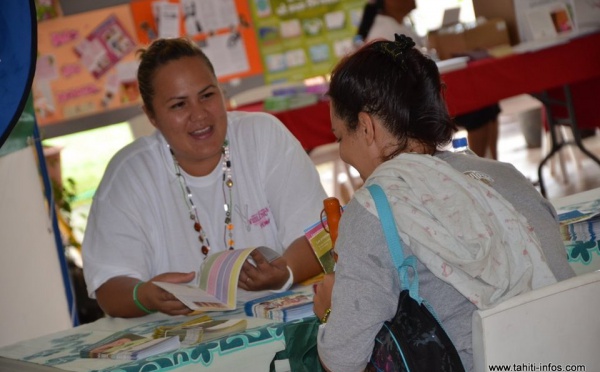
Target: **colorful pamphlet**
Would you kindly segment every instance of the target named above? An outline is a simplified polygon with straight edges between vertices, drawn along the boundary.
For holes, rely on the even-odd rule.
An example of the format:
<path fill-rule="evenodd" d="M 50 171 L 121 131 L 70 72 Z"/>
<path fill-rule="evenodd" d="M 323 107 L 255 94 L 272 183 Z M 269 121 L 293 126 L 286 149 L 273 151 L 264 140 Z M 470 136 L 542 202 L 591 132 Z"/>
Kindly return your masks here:
<path fill-rule="evenodd" d="M 168 337 L 156 339 L 147 338 L 146 340 L 134 341 L 130 344 L 126 344 L 121 347 L 111 351 L 108 355 L 108 358 L 119 360 L 137 360 L 146 358 L 151 356 L 176 350 L 180 347 L 179 337 L 175 336 L 171 337 Z"/>
<path fill-rule="evenodd" d="M 135 334 L 124 332 L 118 332 L 98 342 L 84 348 L 80 352 L 80 357 L 85 358 L 113 359 L 120 360 L 136 360 L 145 358 L 162 353 L 172 351 L 178 349 L 180 345 L 179 337 L 171 337 L 155 338 L 143 337 Z"/>
<path fill-rule="evenodd" d="M 160 338 L 174 336 L 179 337 L 181 344 L 186 346 L 193 345 L 217 339 L 234 333 L 238 333 L 247 329 L 247 319 L 241 319 L 214 320 L 205 315 L 187 322 L 170 326 L 160 326 L 155 329 L 153 335 L 154 338 Z"/>
<path fill-rule="evenodd" d="M 271 319 L 279 321 L 286 322 L 304 318 L 314 316 L 313 307 L 313 293 L 306 291 L 286 291 L 286 292 L 274 294 L 247 302 L 244 307 L 246 315 L 260 318 Z"/>
<path fill-rule="evenodd" d="M 94 344 L 88 346 L 80 350 L 80 358 L 99 358 L 101 353 L 113 347 L 122 345 L 137 340 L 144 339 L 144 337 L 134 334 L 126 332 L 118 332 L 107 337 L 101 340 Z"/>
<path fill-rule="evenodd" d="M 256 249 L 261 252 L 267 261 L 271 262 L 281 255 L 268 247 L 261 246 L 256 248 L 249 248 L 238 250 L 227 250 L 210 255 L 203 261 L 196 282 L 192 284 L 181 284 L 161 282 L 153 282 L 153 283 L 171 293 L 192 310 L 199 311 L 215 311 L 232 310 L 236 308 L 238 290 L 237 286 L 242 266 L 247 260 L 253 263 L 250 253 Z"/>
<path fill-rule="evenodd" d="M 584 242 L 595 241 L 600 238 L 600 199 L 597 199 L 561 208 L 557 208 L 557 212 L 560 224 L 561 234 L 564 242 L 572 242 L 579 241 Z"/>
<path fill-rule="evenodd" d="M 593 199 L 580 202 L 557 208 L 556 209 L 560 225 L 561 236 L 565 246 L 569 263 L 577 275 L 581 275 L 593 271 L 600 270 L 600 200 L 596 195 Z"/>
<path fill-rule="evenodd" d="M 309 227 L 305 229 L 305 235 L 319 262 L 325 274 L 334 273 L 335 263 L 333 252 L 333 244 L 330 235 L 326 230 L 327 223 L 326 219 L 322 221 L 320 220 Z"/>

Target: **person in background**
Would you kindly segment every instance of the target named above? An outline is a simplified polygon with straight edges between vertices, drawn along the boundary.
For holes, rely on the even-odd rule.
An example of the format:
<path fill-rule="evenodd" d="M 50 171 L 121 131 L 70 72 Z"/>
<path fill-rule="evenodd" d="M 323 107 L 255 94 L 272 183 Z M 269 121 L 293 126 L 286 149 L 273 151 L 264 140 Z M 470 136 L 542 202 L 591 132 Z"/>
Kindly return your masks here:
<path fill-rule="evenodd" d="M 376 39 L 388 39 L 392 38 L 394 34 L 403 34 L 411 37 L 418 47 L 425 47 L 425 42 L 417 34 L 412 26 L 407 20 L 408 15 L 416 8 L 415 0 L 369 0 L 365 5 L 363 11 L 363 15 L 356 34 L 361 37 L 363 41 L 367 42 Z"/>
<path fill-rule="evenodd" d="M 327 197 L 314 166 L 300 144 L 277 118 L 265 113 L 226 112 L 224 97 L 211 62 L 196 44 L 186 39 L 158 39 L 140 53 L 138 79 L 144 112 L 157 131 L 152 135 L 138 139 L 118 152 L 109 164 L 93 200 L 83 244 L 84 273 L 89 296 L 96 299 L 107 315 L 118 317 L 134 317 L 157 311 L 173 315 L 188 314 L 191 310 L 172 295 L 151 282 L 187 283 L 194 279 L 204 259 L 215 252 L 248 247 L 267 246 L 281 253 L 282 257 L 270 263 L 256 250 L 251 255 L 257 266 L 245 262 L 237 285 L 244 290 L 287 289 L 291 284 L 318 275 L 320 267 L 302 230 L 311 225 L 322 209 L 322 200 Z"/>
<path fill-rule="evenodd" d="M 467 131 L 467 137 L 469 148 L 476 154 L 481 157 L 488 157 L 497 161 L 497 146 L 499 133 L 498 116 L 501 110 L 499 104 L 494 104 L 478 110 L 461 115 L 456 116 L 454 119 L 456 123 Z"/>
<path fill-rule="evenodd" d="M 420 295 L 430 303 L 457 349 L 466 370 L 472 370 L 471 316 L 477 308 L 489 308 L 511 297 L 574 276 L 573 271 L 567 262 L 555 210 L 512 165 L 472 155 L 443 151 L 456 130 L 443 98 L 443 88 L 436 63 L 417 49 L 409 37 L 397 34 L 395 41 L 373 41 L 341 60 L 332 72 L 329 90 L 332 130 L 339 143 L 341 159 L 357 169 L 366 186 L 376 183 L 382 187 L 390 203 L 406 256 L 414 254 L 417 259 Z M 394 317 L 401 287 L 370 192 L 364 187 L 356 191 L 341 217 L 336 244 L 338 258 L 335 274 L 326 275 L 324 281 L 315 288 L 314 312 L 323 323 L 319 328 L 318 351 L 322 364 L 327 370 L 350 372 L 365 370 L 374 346 L 374 339 L 384 322 Z"/>
<path fill-rule="evenodd" d="M 411 24 L 407 21 L 407 17 L 416 7 L 415 0 L 369 0 L 364 9 L 362 18 L 358 28 L 357 34 L 366 42 L 378 39 L 390 40 L 394 34 L 403 34 L 411 37 L 419 48 L 427 49 L 426 40 L 418 36 Z M 455 122 L 467 131 L 467 137 L 470 149 L 480 157 L 489 157 L 497 160 L 498 124 L 499 107 L 497 103 L 478 110 L 454 117 Z"/>

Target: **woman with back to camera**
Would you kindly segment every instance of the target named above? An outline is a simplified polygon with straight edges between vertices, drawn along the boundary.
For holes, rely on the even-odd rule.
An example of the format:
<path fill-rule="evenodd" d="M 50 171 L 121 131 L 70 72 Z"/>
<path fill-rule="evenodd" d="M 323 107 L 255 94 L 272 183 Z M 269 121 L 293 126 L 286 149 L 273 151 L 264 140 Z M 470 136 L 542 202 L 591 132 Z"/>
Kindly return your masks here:
<path fill-rule="evenodd" d="M 96 298 L 108 316 L 133 317 L 156 311 L 174 315 L 188 314 L 191 310 L 169 293 L 154 285 L 153 281 L 184 283 L 192 281 L 203 260 L 212 253 L 228 249 L 267 246 L 281 253 L 283 257 L 270 263 L 257 251 L 250 253 L 257 266 L 245 262 L 237 285 L 244 290 L 279 290 L 318 274 L 320 267 L 303 233 L 304 228 L 311 225 L 319 214 L 325 194 L 315 167 L 299 143 L 277 119 L 266 113 L 227 112 L 224 98 L 212 64 L 200 48 L 191 41 L 182 39 L 158 39 L 140 54 L 138 81 L 146 115 L 157 131 L 153 135 L 140 138 L 117 153 L 111 161 L 94 198 L 83 243 L 84 272 L 89 295 Z"/>
<path fill-rule="evenodd" d="M 426 40 L 417 35 L 411 24 L 407 23 L 407 18 L 412 11 L 416 9 L 415 0 L 371 0 L 365 5 L 362 19 L 357 34 L 366 42 L 381 39 L 391 40 L 394 34 L 404 34 L 412 38 L 418 48 L 427 48 Z M 496 103 L 471 112 L 461 114 L 455 117 L 454 121 L 467 131 L 467 136 L 470 149 L 479 156 L 484 157 L 488 156 L 492 159 L 497 159 L 497 145 L 499 133 L 498 116 L 501 110 L 499 104 Z"/>
<path fill-rule="evenodd" d="M 512 165 L 474 156 L 439 150 L 450 142 L 456 129 L 448 113 L 443 97 L 440 76 L 435 62 L 420 52 L 410 38 L 400 34 L 394 41 L 374 41 L 343 59 L 333 70 L 329 89 L 332 129 L 340 145 L 340 157 L 358 170 L 366 186 L 379 183 L 389 200 L 406 256 L 413 254 L 417 257 L 420 295 L 432 305 L 458 351 L 465 368 L 472 371 L 471 316 L 476 309 L 491 307 L 511 297 L 573 276 L 561 240 L 555 210 Z M 356 191 L 341 217 L 336 245 L 338 260 L 335 274 L 329 275 L 317 288 L 314 303 L 315 314 L 327 322 L 319 328 L 318 349 L 322 363 L 328 370 L 349 372 L 365 370 L 374 344 L 374 339 L 384 322 L 394 317 L 400 291 L 400 280 L 393 264 L 371 196 L 364 187 Z"/>

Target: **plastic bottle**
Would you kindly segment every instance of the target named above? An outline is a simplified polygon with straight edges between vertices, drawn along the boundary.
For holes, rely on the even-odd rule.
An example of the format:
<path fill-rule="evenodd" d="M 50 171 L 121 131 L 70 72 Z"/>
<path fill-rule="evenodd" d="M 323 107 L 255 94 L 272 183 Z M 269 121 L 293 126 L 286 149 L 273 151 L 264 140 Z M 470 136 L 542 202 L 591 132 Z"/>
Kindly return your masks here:
<path fill-rule="evenodd" d="M 332 253 L 335 261 L 337 261 L 337 254 L 335 250 L 335 243 L 337 239 L 338 233 L 338 229 L 339 221 L 341 217 L 342 208 L 339 200 L 335 197 L 329 197 L 323 200 L 325 216 L 326 214 L 327 220 L 328 228 L 331 239 L 333 246 Z"/>
<path fill-rule="evenodd" d="M 475 155 L 475 153 L 468 147 L 468 143 L 467 138 L 463 137 L 459 137 L 452 140 L 452 144 L 453 150 L 454 153 L 458 153 L 471 155 Z"/>
<path fill-rule="evenodd" d="M 327 218 L 327 222 L 332 242 L 334 245 L 337 238 L 339 221 L 341 217 L 341 207 L 340 203 L 338 199 L 334 197 L 328 197 L 323 201 L 325 214 Z"/>

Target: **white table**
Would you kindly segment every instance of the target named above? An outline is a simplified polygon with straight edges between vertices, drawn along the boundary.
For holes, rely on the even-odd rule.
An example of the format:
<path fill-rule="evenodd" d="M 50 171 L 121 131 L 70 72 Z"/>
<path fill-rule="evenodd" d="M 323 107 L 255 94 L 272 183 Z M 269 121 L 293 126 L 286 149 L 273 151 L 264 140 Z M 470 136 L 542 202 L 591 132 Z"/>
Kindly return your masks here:
<path fill-rule="evenodd" d="M 175 352 L 162 354 L 139 361 L 119 361 L 107 359 L 85 359 L 79 357 L 79 351 L 82 347 L 96 342 L 118 331 L 127 330 L 143 336 L 150 336 L 156 326 L 184 322 L 187 317 L 173 317 L 157 313 L 145 317 L 129 319 L 115 318 L 103 318 L 93 323 L 87 324 L 67 330 L 0 348 L 0 371 L 54 371 L 58 370 L 77 371 L 145 371 L 167 369 L 179 372 L 204 370 L 209 371 L 269 371 L 269 366 L 277 352 L 285 349 L 284 329 L 285 324 L 257 318 L 248 318 L 248 330 L 228 337 L 198 345 L 179 349 Z M 245 317 L 240 311 L 236 310 L 226 317 Z M 43 316 L 43 307 L 40 307 L 40 316 Z"/>
<path fill-rule="evenodd" d="M 597 188 L 566 196 L 557 198 L 550 200 L 554 207 L 558 210 L 566 207 L 588 202 L 596 200 L 600 200 L 600 188 Z"/>

